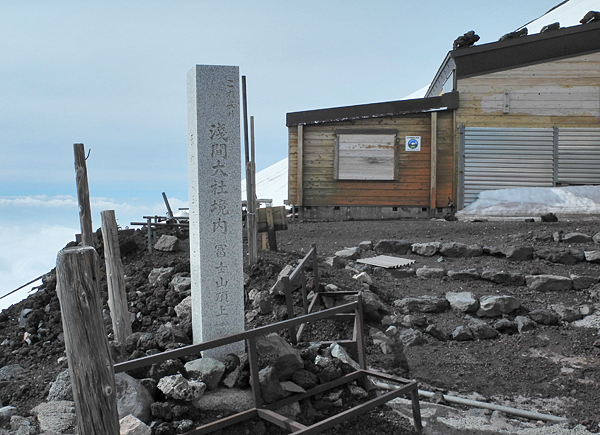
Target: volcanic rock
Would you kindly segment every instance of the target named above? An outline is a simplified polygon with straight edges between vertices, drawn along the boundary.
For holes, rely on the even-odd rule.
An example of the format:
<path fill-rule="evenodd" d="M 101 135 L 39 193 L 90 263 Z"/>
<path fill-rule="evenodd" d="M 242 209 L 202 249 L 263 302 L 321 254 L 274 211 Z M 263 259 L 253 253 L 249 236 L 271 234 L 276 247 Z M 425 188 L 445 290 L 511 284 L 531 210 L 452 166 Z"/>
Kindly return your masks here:
<path fill-rule="evenodd" d="M 503 252 L 507 259 L 517 261 L 521 261 L 530 260 L 533 258 L 534 248 L 532 247 L 513 246 L 507 248 L 503 250 Z"/>
<path fill-rule="evenodd" d="M 449 302 L 444 298 L 432 296 L 423 296 L 421 297 L 414 297 L 399 299 L 394 301 L 394 306 L 400 308 L 405 313 L 415 312 L 428 313 L 440 313 L 446 311 L 450 306 Z"/>
<path fill-rule="evenodd" d="M 442 246 L 440 242 L 429 242 L 427 243 L 414 243 L 411 248 L 413 253 L 423 256 L 429 257 L 437 254 Z"/>
<path fill-rule="evenodd" d="M 375 246 L 375 251 L 380 254 L 393 254 L 404 255 L 410 252 L 412 243 L 404 240 L 395 240 L 387 239 L 385 240 L 380 240 Z"/>
<path fill-rule="evenodd" d="M 453 309 L 464 312 L 475 312 L 479 307 L 479 301 L 472 292 L 449 292 L 444 295 L 451 307 Z"/>
<path fill-rule="evenodd" d="M 500 295 L 496 296 L 484 296 L 479 299 L 480 307 L 475 314 L 480 317 L 494 317 L 509 313 L 520 307 L 521 303 L 517 298 L 506 295 Z"/>
<path fill-rule="evenodd" d="M 578 232 L 571 232 L 573 233 L 569 233 L 565 234 L 562 238 L 562 241 L 566 243 L 587 243 L 592 242 L 592 237 L 586 234 Z"/>
<path fill-rule="evenodd" d="M 554 275 L 528 275 L 526 277 L 527 287 L 532 290 L 541 291 L 566 291 L 571 289 L 573 285 L 572 279 L 566 277 Z"/>

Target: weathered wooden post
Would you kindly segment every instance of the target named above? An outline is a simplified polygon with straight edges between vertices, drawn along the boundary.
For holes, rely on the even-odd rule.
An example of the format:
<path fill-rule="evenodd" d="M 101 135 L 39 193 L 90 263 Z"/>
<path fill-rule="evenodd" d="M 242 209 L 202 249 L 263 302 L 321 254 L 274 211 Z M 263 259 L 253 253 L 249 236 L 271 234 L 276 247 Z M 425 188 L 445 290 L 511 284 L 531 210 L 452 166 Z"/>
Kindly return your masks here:
<path fill-rule="evenodd" d="M 311 246 L 313 250 L 313 265 L 312 263 L 313 271 L 313 289 L 316 293 L 320 291 L 320 278 L 318 268 L 318 261 L 317 248 L 315 243 L 314 242 Z"/>
<path fill-rule="evenodd" d="M 92 222 L 90 201 L 86 162 L 84 144 L 80 143 L 74 143 L 74 154 L 76 178 L 77 191 L 82 240 L 82 246 L 93 246 L 93 239 Z"/>
<path fill-rule="evenodd" d="M 276 233 L 274 224 L 273 211 L 273 207 L 265 207 L 266 214 L 267 226 L 267 231 L 269 243 L 270 250 L 276 252 L 278 251 L 276 237 Z"/>
<path fill-rule="evenodd" d="M 108 303 L 111 315 L 115 340 L 121 343 L 125 343 L 126 337 L 132 334 L 132 330 L 125 286 L 123 267 L 120 256 L 120 252 L 118 236 L 118 230 L 114 210 L 106 210 L 101 212 L 102 224 L 102 233 L 104 244 L 104 251 L 108 288 Z"/>
<path fill-rule="evenodd" d="M 256 264 L 258 259 L 257 232 L 256 201 L 255 158 L 254 127 L 254 117 L 250 117 L 251 139 L 251 160 L 246 165 L 246 169 L 247 185 L 247 219 L 248 241 L 248 246 L 249 264 L 252 265 Z"/>
<path fill-rule="evenodd" d="M 101 300 L 99 290 L 100 271 L 98 253 L 91 247 L 84 246 L 64 249 L 58 253 L 56 269 L 57 273 L 57 291 L 60 303 L 65 344 L 78 423 L 77 422 L 78 435 L 119 435 L 119 429 L 114 372 L 101 312 Z"/>

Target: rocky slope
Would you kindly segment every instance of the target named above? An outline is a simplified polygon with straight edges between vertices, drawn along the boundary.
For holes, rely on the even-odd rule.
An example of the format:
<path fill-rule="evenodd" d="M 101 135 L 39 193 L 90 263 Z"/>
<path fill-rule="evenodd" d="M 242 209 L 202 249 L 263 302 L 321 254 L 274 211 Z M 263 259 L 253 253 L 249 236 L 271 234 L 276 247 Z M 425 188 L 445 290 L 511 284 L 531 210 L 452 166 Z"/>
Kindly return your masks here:
<path fill-rule="evenodd" d="M 283 266 L 294 263 L 316 242 L 321 260 L 321 284 L 329 290 L 362 290 L 370 295 L 368 310 L 368 362 L 374 369 L 414 377 L 427 389 L 457 394 L 475 394 L 480 399 L 563 416 L 586 425 L 590 431 L 599 431 L 600 375 L 599 306 L 599 266 L 593 252 L 600 251 L 597 222 L 581 221 L 547 223 L 503 222 L 390 221 L 380 222 L 310 223 L 291 224 L 289 231 L 277 233 L 280 253 L 261 251 L 259 264 L 246 270 L 247 328 L 270 324 L 287 317 L 283 296 L 269 294 Z M 186 231 L 168 231 L 179 240 L 179 250 L 147 253 L 144 231 L 122 232 L 120 241 L 134 336 L 122 346 L 113 346 L 115 359 L 128 359 L 177 347 L 191 341 L 191 322 L 182 311 L 189 293 L 189 251 Z M 27 299 L 0 313 L 0 397 L 3 406 L 13 406 L 13 425 L 32 426 L 30 433 L 37 433 L 34 407 L 47 400 L 52 383 L 66 367 L 55 275 L 51 272 L 44 278 L 42 287 Z M 364 424 L 364 433 L 410 433 L 412 426 L 389 407 L 370 412 L 366 418 L 354 419 L 352 425 Z M 197 413 L 190 407 L 173 417 L 173 402 L 170 419 L 155 405 L 153 420 L 154 433 L 182 433 L 189 421 L 196 423 L 217 417 L 218 413 Z M 349 326 L 325 322 L 307 328 L 305 340 L 332 340 L 349 333 Z M 416 260 L 412 266 L 394 270 L 375 268 L 356 261 L 382 254 Z M 189 361 L 183 360 L 163 373 L 138 373 L 136 377 L 156 380 L 146 384 L 158 403 L 170 403 L 156 388 L 162 377 L 187 372 L 180 367 Z M 340 410 L 339 406 L 312 403 L 300 409 L 300 419 L 322 418 Z M 244 428 L 252 433 L 284 433 L 278 427 L 253 422 Z M 341 397 L 345 407 L 359 399 L 346 390 Z M 361 244 L 361 249 L 333 255 L 344 248 Z M 112 338 L 109 312 L 105 311 L 107 334 Z M 0 418 L 0 425 L 10 426 L 11 416 Z M 296 312 L 301 311 L 299 292 L 295 292 Z M 106 303 L 106 282 L 102 281 L 103 298 Z M 329 358 L 325 346 L 319 352 Z M 57 392 L 54 398 L 69 399 Z M 101 242 L 96 249 L 102 254 Z"/>

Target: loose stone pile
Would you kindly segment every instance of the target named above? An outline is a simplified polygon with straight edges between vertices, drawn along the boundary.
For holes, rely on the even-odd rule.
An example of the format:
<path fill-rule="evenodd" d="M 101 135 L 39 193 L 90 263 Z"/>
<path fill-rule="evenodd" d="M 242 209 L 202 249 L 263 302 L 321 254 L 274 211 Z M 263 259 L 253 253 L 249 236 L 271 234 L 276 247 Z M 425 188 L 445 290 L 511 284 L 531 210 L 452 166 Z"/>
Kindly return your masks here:
<path fill-rule="evenodd" d="M 529 331 L 540 325 L 556 325 L 562 322 L 574 322 L 594 313 L 593 304 L 580 304 L 576 306 L 553 304 L 544 309 L 524 311 L 521 300 L 511 295 L 484 295 L 477 297 L 471 292 L 448 292 L 443 296 L 410 297 L 394 300 L 392 306 L 386 305 L 374 292 L 373 280 L 369 274 L 387 273 L 398 279 L 417 277 L 424 279 L 446 279 L 462 281 L 484 280 L 507 286 L 525 286 L 531 290 L 544 292 L 588 289 L 599 282 L 598 276 L 584 276 L 572 274 L 568 277 L 548 274 L 532 275 L 523 275 L 509 271 L 484 269 L 480 272 L 475 268 L 460 270 L 447 270 L 442 267 L 405 268 L 395 269 L 372 268 L 356 261 L 364 255 L 373 256 L 371 250 L 378 254 L 406 255 L 410 253 L 427 257 L 439 255 L 439 262 L 445 258 L 469 258 L 488 255 L 514 261 L 524 261 L 539 258 L 552 262 L 568 264 L 585 261 L 596 262 L 600 259 L 600 250 L 582 251 L 570 248 L 538 249 L 528 246 L 514 246 L 500 248 L 451 242 L 412 243 L 404 240 L 387 240 L 376 242 L 364 241 L 354 248 L 347 248 L 338 252 L 326 261 L 335 268 L 345 268 L 355 273 L 354 278 L 360 282 L 364 289 L 366 312 L 375 315 L 385 332 L 372 327 L 371 337 L 384 353 L 390 353 L 394 341 L 400 341 L 405 346 L 414 346 L 427 343 L 427 336 L 439 341 L 456 340 L 493 339 L 504 333 L 511 334 Z M 439 314 L 451 309 L 465 314 L 466 325 L 459 325 L 450 333 L 446 333 L 437 328 L 424 314 Z M 590 236 L 580 233 L 561 234 L 557 232 L 550 237 L 558 243 L 600 243 L 600 233 Z"/>
<path fill-rule="evenodd" d="M 118 410 L 121 421 L 121 434 L 128 435 L 149 434 L 168 435 L 184 433 L 194 428 L 199 417 L 207 412 L 226 414 L 239 412 L 253 407 L 253 396 L 249 386 L 249 370 L 247 354 L 229 354 L 225 363 L 208 357 L 200 358 L 192 357 L 184 364 L 181 359 L 172 359 L 132 373 L 135 377 L 122 372 L 116 375 Z M 335 342 L 329 345 L 312 343 L 296 350 L 284 339 L 275 333 L 256 339 L 261 369 L 259 373 L 260 392 L 265 403 L 274 403 L 294 393 L 302 393 L 320 384 L 336 380 L 360 367 L 344 348 Z M 344 387 L 336 388 L 277 410 L 280 414 L 310 424 L 337 412 L 345 406 L 353 406 L 359 401 L 370 397 L 368 392 L 355 382 Z M 39 421 L 40 430 L 63 434 L 73 433 L 76 421 L 73 405 L 68 371 L 63 371 L 53 385 L 47 402 L 41 404 L 32 411 Z M 0 408 L 0 418 L 10 420 L 11 426 L 20 428 L 18 433 L 33 434 L 36 428 L 32 421 L 15 415 L 16 410 L 12 407 Z M 253 433 L 266 433 L 266 427 L 259 422 Z M 27 432 L 23 427 L 31 424 L 32 432 Z M 135 334 L 138 338 L 138 343 L 146 338 Z"/>

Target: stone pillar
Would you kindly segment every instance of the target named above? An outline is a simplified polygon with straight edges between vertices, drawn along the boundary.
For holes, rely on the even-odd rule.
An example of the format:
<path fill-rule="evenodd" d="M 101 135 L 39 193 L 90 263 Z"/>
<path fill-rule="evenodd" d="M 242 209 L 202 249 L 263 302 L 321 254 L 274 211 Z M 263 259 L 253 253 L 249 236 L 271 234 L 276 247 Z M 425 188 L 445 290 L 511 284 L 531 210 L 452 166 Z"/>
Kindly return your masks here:
<path fill-rule="evenodd" d="M 192 322 L 194 343 L 199 343 L 244 331 L 243 249 L 242 243 L 241 189 L 240 99 L 239 90 L 239 68 L 235 66 L 196 65 L 187 75 L 188 99 L 188 127 L 190 262 L 192 281 Z M 240 342 L 205 352 L 205 356 L 221 359 L 227 354 L 244 351 L 244 342 Z"/>

